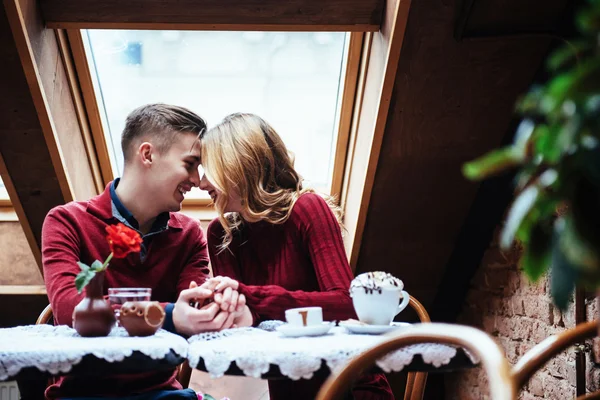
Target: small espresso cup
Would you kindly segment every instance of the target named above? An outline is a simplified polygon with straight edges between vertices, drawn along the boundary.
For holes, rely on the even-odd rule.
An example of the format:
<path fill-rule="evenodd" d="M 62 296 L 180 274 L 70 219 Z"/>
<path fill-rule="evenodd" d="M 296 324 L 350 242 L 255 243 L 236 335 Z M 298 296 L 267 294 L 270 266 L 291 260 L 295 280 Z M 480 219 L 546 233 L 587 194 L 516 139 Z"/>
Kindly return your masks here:
<path fill-rule="evenodd" d="M 359 320 L 364 323 L 371 325 L 389 325 L 393 321 L 394 317 L 404 310 L 409 303 L 410 297 L 407 292 L 398 288 L 383 288 L 374 290 L 361 288 L 355 288 L 351 294 L 354 307 Z"/>
<path fill-rule="evenodd" d="M 289 325 L 299 327 L 304 327 L 318 325 L 322 324 L 323 320 L 322 309 L 321 307 L 305 307 L 299 308 L 289 309 L 285 311 L 285 316 L 287 321 Z"/>
<path fill-rule="evenodd" d="M 120 314 L 119 318 L 120 324 L 127 331 L 130 336 L 150 336 L 157 332 L 163 325 L 166 314 L 158 301 L 128 301 L 123 304 L 120 310 Z"/>

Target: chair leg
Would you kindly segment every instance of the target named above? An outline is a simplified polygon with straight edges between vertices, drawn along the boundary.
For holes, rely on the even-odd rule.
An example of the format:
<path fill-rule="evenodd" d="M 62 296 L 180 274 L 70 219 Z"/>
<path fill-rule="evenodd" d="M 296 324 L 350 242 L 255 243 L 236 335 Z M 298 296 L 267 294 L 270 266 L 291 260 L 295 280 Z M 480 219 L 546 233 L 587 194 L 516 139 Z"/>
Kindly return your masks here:
<path fill-rule="evenodd" d="M 410 400 L 422 400 L 423 398 L 428 374 L 424 372 L 418 372 L 420 373 L 415 373 L 415 377 L 413 383 L 412 391 L 411 395 Z"/>
<path fill-rule="evenodd" d="M 188 361 L 186 361 L 178 367 L 178 374 L 177 379 L 184 389 L 189 387 L 190 380 L 191 378 L 192 370 L 189 365 Z"/>
<path fill-rule="evenodd" d="M 416 373 L 412 372 L 409 372 L 407 378 L 406 387 L 404 395 L 404 400 L 411 400 L 412 392 L 413 390 L 415 377 Z"/>

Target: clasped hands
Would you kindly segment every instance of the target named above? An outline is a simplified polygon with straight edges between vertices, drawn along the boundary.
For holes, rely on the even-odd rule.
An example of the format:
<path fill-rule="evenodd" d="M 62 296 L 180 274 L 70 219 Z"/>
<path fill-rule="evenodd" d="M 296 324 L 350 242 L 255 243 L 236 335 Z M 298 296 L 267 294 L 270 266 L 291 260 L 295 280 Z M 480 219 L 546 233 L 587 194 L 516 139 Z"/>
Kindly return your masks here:
<path fill-rule="evenodd" d="M 202 285 L 198 286 L 196 282 L 191 282 L 190 288 L 181 292 L 173 310 L 173 322 L 178 333 L 189 336 L 202 332 L 217 331 L 234 327 L 251 326 L 253 321 L 253 317 L 246 303 L 245 295 L 238 293 L 239 282 L 227 277 L 217 276 L 206 280 Z"/>

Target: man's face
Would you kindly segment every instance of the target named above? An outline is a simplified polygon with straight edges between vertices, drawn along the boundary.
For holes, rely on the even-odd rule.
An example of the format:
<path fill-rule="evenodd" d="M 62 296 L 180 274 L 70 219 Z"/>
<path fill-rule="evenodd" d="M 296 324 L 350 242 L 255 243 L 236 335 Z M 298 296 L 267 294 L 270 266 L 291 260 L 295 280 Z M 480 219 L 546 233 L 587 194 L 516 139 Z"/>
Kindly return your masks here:
<path fill-rule="evenodd" d="M 198 187 L 200 183 L 200 178 L 198 170 L 200 159 L 200 145 L 197 139 L 197 134 L 191 132 L 178 134 L 175 141 L 169 149 L 163 154 L 159 153 L 155 153 L 149 185 L 155 191 L 151 195 L 155 198 L 157 207 L 159 212 L 169 211 L 172 212 L 180 210 L 185 194 L 190 191 L 192 187 Z"/>

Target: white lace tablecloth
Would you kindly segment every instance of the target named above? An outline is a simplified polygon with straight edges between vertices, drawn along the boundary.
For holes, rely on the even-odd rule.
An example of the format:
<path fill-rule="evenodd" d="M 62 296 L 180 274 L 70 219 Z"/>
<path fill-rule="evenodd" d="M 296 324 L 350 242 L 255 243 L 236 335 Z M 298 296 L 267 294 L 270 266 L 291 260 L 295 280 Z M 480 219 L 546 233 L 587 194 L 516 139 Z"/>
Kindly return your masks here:
<path fill-rule="evenodd" d="M 331 371 L 337 371 L 352 358 L 386 339 L 384 335 L 365 335 L 349 334 L 343 327 L 335 327 L 327 335 L 316 337 L 287 338 L 276 332 L 253 328 L 240 328 L 214 333 L 196 335 L 189 339 L 188 360 L 192 367 L 197 367 L 202 359 L 208 373 L 215 378 L 223 376 L 230 367 L 233 362 L 248 376 L 258 378 L 269 371 L 271 364 L 279 367 L 281 374 L 294 380 L 311 378 L 315 372 L 320 370 L 323 360 Z M 377 366 L 386 372 L 398 372 L 411 363 L 415 355 L 420 355 L 424 362 L 438 368 L 449 363 L 458 354 L 455 347 L 437 344 L 418 344 L 402 348 L 391 353 L 377 361 Z M 465 352 L 473 364 L 478 364 L 476 358 Z"/>
<path fill-rule="evenodd" d="M 0 381 L 7 380 L 17 375 L 23 368 L 36 367 L 40 370 L 55 375 L 68 372 L 81 361 L 84 356 L 91 355 L 109 362 L 119 362 L 132 355 L 133 351 L 138 351 L 154 360 L 162 359 L 172 352 L 183 358 L 187 357 L 188 342 L 183 338 L 163 330 L 158 331 L 155 335 L 147 337 L 129 337 L 126 331 L 122 328 L 115 328 L 108 337 L 84 338 L 78 335 L 75 330 L 66 326 L 33 325 L 4 329 L 0 329 Z"/>

